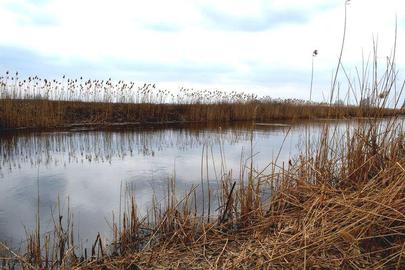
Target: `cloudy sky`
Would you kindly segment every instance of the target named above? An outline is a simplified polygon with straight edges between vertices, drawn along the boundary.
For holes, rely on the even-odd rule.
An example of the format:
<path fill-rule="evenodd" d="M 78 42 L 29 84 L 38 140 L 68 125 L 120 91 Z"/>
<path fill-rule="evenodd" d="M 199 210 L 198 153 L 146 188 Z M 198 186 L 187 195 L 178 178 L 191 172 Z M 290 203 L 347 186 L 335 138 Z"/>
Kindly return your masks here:
<path fill-rule="evenodd" d="M 37 75 L 60 79 L 63 73 L 75 77 L 81 76 L 101 79 L 111 77 L 116 80 L 122 79 L 135 81 L 141 84 L 145 82 L 156 82 L 158 86 L 170 88 L 187 87 L 245 91 L 276 97 L 291 98 L 308 98 L 311 73 L 312 50 L 318 49 L 319 55 L 315 58 L 314 95 L 315 100 L 322 100 L 322 92 L 326 93 L 338 58 L 341 43 L 345 0 L 248 0 L 170 0 L 150 0 L 146 1 L 128 0 L 101 1 L 95 0 L 0 0 L 0 73 L 4 74 L 5 70 L 18 71 L 25 75 Z M 383 62 L 391 53 L 394 41 L 396 17 L 398 26 L 398 46 L 397 59 L 398 69 L 405 66 L 404 38 L 405 34 L 405 0 L 352 0 L 347 7 L 348 14 L 347 38 L 343 55 L 343 63 L 350 77 L 355 75 L 355 66 L 361 64 L 362 52 L 367 59 L 372 47 L 373 37 L 378 40 L 378 59 Z"/>

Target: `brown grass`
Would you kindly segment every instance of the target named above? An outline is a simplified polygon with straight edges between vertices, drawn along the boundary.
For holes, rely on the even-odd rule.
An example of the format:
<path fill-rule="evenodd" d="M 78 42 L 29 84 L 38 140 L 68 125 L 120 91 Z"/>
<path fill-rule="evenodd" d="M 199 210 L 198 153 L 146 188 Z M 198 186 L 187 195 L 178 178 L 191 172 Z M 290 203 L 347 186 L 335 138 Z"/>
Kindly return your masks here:
<path fill-rule="evenodd" d="M 120 81 L 116 83 L 110 80 L 106 81 L 62 78 L 62 81 L 42 79 L 36 76 L 25 79 L 20 79 L 18 73 L 14 75 L 7 74 L 0 77 L 0 131 L 10 129 L 38 129 L 68 127 L 75 125 L 92 125 L 107 126 L 113 124 L 130 124 L 183 122 L 220 123 L 243 121 L 253 121 L 266 122 L 278 120 L 293 120 L 328 118 L 339 118 L 387 116 L 397 115 L 405 112 L 397 107 L 404 85 L 398 90 L 391 81 L 395 81 L 392 70 L 395 66 L 387 66 L 387 69 L 380 79 L 371 87 L 363 81 L 358 89 L 354 89 L 353 83 L 349 83 L 346 96 L 343 101 L 332 93 L 329 103 L 318 103 L 294 99 L 282 100 L 242 93 L 232 92 L 187 89 L 181 88 L 176 95 L 166 90 L 157 89 L 155 85 L 147 84 L 137 88 L 133 82 Z M 349 105 L 349 98 L 351 94 L 359 105 Z M 368 73 L 375 74 L 374 69 L 361 74 L 367 79 Z"/>
<path fill-rule="evenodd" d="M 0 103 L 0 130 L 13 129 L 36 129 L 68 127 L 79 124 L 85 126 L 97 125 L 106 126 L 113 124 L 169 123 L 173 122 L 180 123 L 194 122 L 205 123 L 222 123 L 242 121 L 252 121 L 265 122 L 285 120 L 291 121 L 307 119 L 334 118 L 373 117 L 377 115 L 384 116 L 391 116 L 399 114 L 401 110 L 389 109 L 384 109 L 383 114 L 379 109 L 372 107 L 362 109 L 356 106 L 330 106 L 323 104 L 312 104 L 296 103 L 289 101 L 272 101 L 262 102 L 258 100 L 244 103 L 193 104 L 143 104 L 109 103 L 67 101 L 2 99 Z"/>

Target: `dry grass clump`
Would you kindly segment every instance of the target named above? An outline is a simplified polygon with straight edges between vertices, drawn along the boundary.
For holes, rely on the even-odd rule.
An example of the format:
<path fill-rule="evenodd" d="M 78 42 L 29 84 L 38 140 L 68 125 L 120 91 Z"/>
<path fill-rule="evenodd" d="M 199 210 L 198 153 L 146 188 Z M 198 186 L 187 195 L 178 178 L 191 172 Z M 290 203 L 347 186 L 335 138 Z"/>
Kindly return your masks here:
<path fill-rule="evenodd" d="M 77 265 L 75 269 L 177 269 L 343 269 L 402 269 L 405 265 L 405 180 L 405 140 L 402 123 L 388 132 L 378 134 L 377 124 L 357 129 L 343 142 L 335 136 L 330 140 L 325 132 L 313 155 L 300 157 L 291 165 L 265 177 L 249 167 L 245 178 L 234 183 L 230 173 L 221 179 L 222 188 L 219 195 L 221 203 L 218 213 L 208 221 L 208 217 L 199 215 L 193 203 L 193 189 L 181 202 L 171 195 L 167 208 L 155 208 L 153 223 L 137 218 L 134 202 L 128 215 L 124 216 L 123 229 L 115 234 L 117 238 L 113 245 L 113 255 Z"/>
<path fill-rule="evenodd" d="M 402 269 L 405 263 L 404 254 L 404 221 L 403 211 L 405 206 L 403 200 L 404 187 L 402 178 L 383 187 L 374 183 L 367 184 L 360 193 L 343 191 L 327 186 L 319 190 L 320 187 L 305 183 L 295 190 L 283 190 L 293 194 L 278 196 L 272 203 L 269 213 L 250 216 L 241 216 L 239 220 L 232 224 L 228 223 L 222 225 L 214 224 L 199 225 L 199 231 L 192 232 L 187 218 L 181 216 L 174 218 L 177 229 L 163 236 L 168 238 L 152 248 L 141 251 L 127 252 L 121 256 L 105 258 L 79 266 L 78 269 L 121 269 L 130 265 L 136 265 L 141 269 L 218 269 L 311 269 L 315 268 L 324 269 Z M 264 209 L 253 209 L 252 211 L 259 212 Z"/>

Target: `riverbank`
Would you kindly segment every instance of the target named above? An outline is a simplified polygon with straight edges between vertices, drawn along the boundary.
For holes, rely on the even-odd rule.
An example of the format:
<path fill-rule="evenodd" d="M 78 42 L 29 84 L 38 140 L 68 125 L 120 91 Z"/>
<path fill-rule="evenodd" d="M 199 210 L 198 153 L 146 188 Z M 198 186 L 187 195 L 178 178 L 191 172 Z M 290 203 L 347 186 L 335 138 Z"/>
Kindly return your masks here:
<path fill-rule="evenodd" d="M 404 249 L 405 205 L 403 198 L 405 191 L 405 142 L 403 122 L 393 118 L 381 127 L 376 120 L 341 134 L 325 130 L 321 138 L 301 146 L 302 153 L 285 164 L 278 164 L 276 160 L 269 163 L 272 173 L 265 175 L 250 162 L 241 165 L 241 171 L 221 175 L 215 190 L 206 180 L 182 196 L 175 192 L 175 177 L 167 183 L 167 196 L 163 201 L 155 202 L 146 216 L 139 216 L 134 197 L 129 198 L 121 217 L 111 222 L 113 238 L 109 243 L 97 236 L 90 249 L 80 250 L 75 238 L 73 222 L 69 213 L 55 222 L 55 234 L 48 234 L 48 238 L 39 238 L 38 227 L 29 238 L 25 255 L 16 259 L 28 269 L 40 265 L 47 269 L 201 269 L 234 268 L 249 269 L 256 268 L 295 269 L 300 268 L 349 269 L 353 268 L 372 269 L 378 268 L 401 269 L 405 263 Z M 201 192 L 209 192 L 212 202 L 211 206 L 201 210 Z M 218 207 L 213 203 L 218 200 Z"/>
<path fill-rule="evenodd" d="M 385 117 L 403 114 L 403 110 L 372 107 L 344 106 L 330 106 L 323 104 L 312 104 L 285 102 L 256 102 L 232 103 L 198 104 L 165 104 L 143 103 L 139 104 L 127 103 L 114 103 L 90 102 L 17 99 L 0 99 L 0 131 L 18 129 L 36 130 L 47 129 L 65 129 L 81 127 L 92 127 L 96 126 L 99 128 L 115 126 L 124 126 L 161 124 L 198 123 L 227 123 L 249 121 L 261 122 L 310 120 L 319 119 L 337 119 L 359 117 Z"/>
<path fill-rule="evenodd" d="M 198 215 L 193 209 L 193 190 L 181 200 L 170 201 L 167 208 L 156 212 L 157 220 L 151 228 L 145 221 L 135 216 L 136 208 L 133 201 L 131 210 L 128 214 L 125 229 L 119 233 L 113 245 L 115 251 L 114 255 L 79 264 L 76 269 L 262 269 L 266 268 L 279 269 L 350 269 L 354 268 L 367 269 L 385 268 L 390 269 L 401 269 L 405 264 L 404 247 L 405 203 L 403 199 L 405 192 L 405 141 L 402 125 L 391 129 L 379 134 L 377 126 L 359 128 L 342 142 L 337 138 L 327 139 L 327 134 L 320 138 L 312 156 L 305 155 L 277 169 L 270 176 L 262 176 L 250 166 L 237 181 L 229 175 L 221 179 L 220 213 L 214 217 Z M 272 198 L 265 199 L 270 192 Z"/>

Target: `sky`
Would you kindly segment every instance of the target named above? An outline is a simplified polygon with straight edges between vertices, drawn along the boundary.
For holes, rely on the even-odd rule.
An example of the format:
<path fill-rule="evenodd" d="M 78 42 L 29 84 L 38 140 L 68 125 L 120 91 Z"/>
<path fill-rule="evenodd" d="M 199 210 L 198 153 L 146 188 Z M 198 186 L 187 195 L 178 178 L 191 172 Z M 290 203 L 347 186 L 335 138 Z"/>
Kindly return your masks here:
<path fill-rule="evenodd" d="M 276 0 L 272 1 L 258 0 L 170 0 L 150 0 L 146 1 L 128 0 L 0 0 L 0 74 L 4 74 L 6 70 L 17 71 L 24 76 L 37 75 L 49 78 L 61 78 L 63 74 L 73 77 L 82 77 L 98 79 L 131 80 L 141 84 L 151 82 L 162 88 L 175 89 L 182 87 L 201 89 L 215 89 L 243 91 L 278 98 L 297 98 L 308 99 L 311 77 L 311 66 L 314 59 L 314 76 L 313 99 L 320 102 L 329 93 L 332 75 L 337 65 L 342 39 L 345 5 L 345 0 Z M 405 0 L 351 0 L 347 7 L 347 32 L 342 62 L 350 79 L 356 75 L 356 67 L 361 68 L 362 54 L 366 59 L 372 51 L 373 39 L 378 41 L 378 59 L 384 67 L 387 56 L 391 56 L 394 43 L 396 21 L 397 25 L 397 47 L 396 60 L 400 78 L 402 69 L 405 65 L 405 53 L 401 48 L 405 40 Z M 312 59 L 312 53 L 316 48 L 319 53 Z"/>

